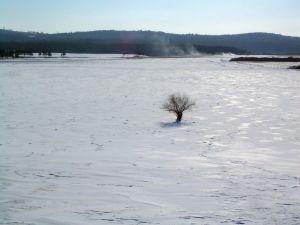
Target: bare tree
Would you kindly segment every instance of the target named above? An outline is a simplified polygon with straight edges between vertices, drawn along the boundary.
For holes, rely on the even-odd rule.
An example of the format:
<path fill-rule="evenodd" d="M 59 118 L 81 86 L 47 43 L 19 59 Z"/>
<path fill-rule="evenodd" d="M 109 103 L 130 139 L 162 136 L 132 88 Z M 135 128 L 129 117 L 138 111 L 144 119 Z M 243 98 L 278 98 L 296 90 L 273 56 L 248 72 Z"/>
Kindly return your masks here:
<path fill-rule="evenodd" d="M 167 100 L 163 105 L 162 108 L 165 110 L 176 114 L 177 118 L 176 122 L 180 122 L 182 118 L 183 114 L 184 111 L 189 110 L 195 105 L 195 102 L 191 101 L 188 96 L 187 96 L 183 94 L 171 94 Z"/>

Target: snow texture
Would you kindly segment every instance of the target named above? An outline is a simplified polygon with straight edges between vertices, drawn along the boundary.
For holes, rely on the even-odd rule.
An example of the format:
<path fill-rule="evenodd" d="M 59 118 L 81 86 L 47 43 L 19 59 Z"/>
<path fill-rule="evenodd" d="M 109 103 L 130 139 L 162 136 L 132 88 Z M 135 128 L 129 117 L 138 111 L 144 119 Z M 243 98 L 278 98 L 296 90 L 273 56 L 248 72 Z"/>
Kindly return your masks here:
<path fill-rule="evenodd" d="M 116 55 L 70 55 L 64 58 L 38 58 L 7 60 L 0 60 L 0 224 L 11 225 L 100 225 L 104 224 L 145 225 L 160 224 L 167 225 L 218 224 L 300 224 L 300 72 L 285 69 L 292 64 L 286 63 L 239 63 L 229 62 L 229 56 L 221 56 L 193 58 L 133 58 Z M 184 113 L 182 124 L 173 123 L 177 117 L 162 110 L 161 105 L 172 92 L 182 92 L 188 94 L 197 104 L 193 111 Z"/>

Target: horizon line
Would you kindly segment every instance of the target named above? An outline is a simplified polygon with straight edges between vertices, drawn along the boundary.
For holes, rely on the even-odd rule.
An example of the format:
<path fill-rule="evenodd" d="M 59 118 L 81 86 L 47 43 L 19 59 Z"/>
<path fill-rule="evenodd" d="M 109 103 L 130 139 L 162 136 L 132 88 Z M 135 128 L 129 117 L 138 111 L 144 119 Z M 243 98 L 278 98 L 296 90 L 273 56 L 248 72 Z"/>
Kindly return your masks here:
<path fill-rule="evenodd" d="M 168 34 L 181 35 L 192 35 L 211 36 L 225 36 L 236 35 L 255 34 L 271 34 L 283 36 L 300 38 L 300 36 L 295 36 L 286 34 L 269 32 L 259 31 L 247 32 L 243 33 L 239 33 L 219 34 L 210 34 L 190 33 L 177 33 L 167 32 L 159 30 L 146 30 L 140 29 L 134 30 L 119 29 L 121 30 L 113 29 L 107 29 L 87 30 L 78 31 L 60 32 L 48 32 L 38 31 L 34 31 L 26 30 L 28 31 L 22 30 L 16 30 L 4 27 L 3 26 L 0 30 L 3 30 L 17 32 L 30 33 L 49 34 L 49 35 L 54 34 L 59 34 L 78 33 L 94 32 L 101 31 L 108 31 L 127 32 L 152 32 Z"/>

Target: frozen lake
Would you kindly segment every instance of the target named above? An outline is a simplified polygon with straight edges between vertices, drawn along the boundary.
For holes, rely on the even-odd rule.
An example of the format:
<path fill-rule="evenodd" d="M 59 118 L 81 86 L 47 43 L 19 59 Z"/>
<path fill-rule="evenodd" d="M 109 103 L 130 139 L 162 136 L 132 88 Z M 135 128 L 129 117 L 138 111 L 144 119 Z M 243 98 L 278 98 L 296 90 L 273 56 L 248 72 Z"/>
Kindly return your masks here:
<path fill-rule="evenodd" d="M 239 63 L 229 62 L 229 56 L 193 58 L 164 58 L 126 59 L 116 55 L 84 55 L 64 58 L 0 60 L 0 224 L 29 225 L 76 225 L 123 224 L 127 225 L 150 224 L 176 225 L 221 224 L 300 224 L 300 72 L 286 69 L 291 63 Z M 172 92 L 185 92 L 198 104 L 193 110 L 185 113 L 181 125 L 174 126 L 175 116 L 162 110 L 161 105 Z"/>

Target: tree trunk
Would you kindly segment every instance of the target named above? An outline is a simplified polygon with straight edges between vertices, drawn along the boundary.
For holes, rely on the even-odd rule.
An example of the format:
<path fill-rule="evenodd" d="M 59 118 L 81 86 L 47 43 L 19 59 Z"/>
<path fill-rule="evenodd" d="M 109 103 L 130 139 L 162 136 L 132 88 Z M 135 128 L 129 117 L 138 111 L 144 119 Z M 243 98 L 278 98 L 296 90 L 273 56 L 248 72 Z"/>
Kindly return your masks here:
<path fill-rule="evenodd" d="M 177 114 L 177 118 L 176 122 L 179 123 L 181 121 L 182 117 L 182 112 L 178 112 Z"/>

